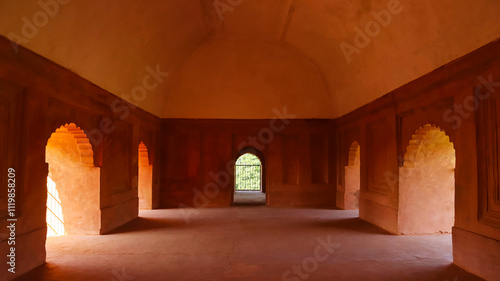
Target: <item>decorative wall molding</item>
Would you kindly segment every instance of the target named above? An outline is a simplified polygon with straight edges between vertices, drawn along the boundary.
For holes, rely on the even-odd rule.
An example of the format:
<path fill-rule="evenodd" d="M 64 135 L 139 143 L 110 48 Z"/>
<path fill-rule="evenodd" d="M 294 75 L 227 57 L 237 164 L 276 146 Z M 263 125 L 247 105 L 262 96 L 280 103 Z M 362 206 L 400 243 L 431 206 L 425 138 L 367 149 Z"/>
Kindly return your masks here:
<path fill-rule="evenodd" d="M 476 130 L 478 166 L 477 168 L 478 176 L 478 219 L 481 223 L 496 227 L 500 227 L 500 203 L 499 152 L 498 148 L 500 144 L 499 134 L 500 132 L 500 117 L 498 113 L 500 106 L 500 100 L 497 93 L 493 92 L 487 92 L 489 89 L 482 87 L 477 87 L 474 92 L 478 105 L 476 112 Z"/>

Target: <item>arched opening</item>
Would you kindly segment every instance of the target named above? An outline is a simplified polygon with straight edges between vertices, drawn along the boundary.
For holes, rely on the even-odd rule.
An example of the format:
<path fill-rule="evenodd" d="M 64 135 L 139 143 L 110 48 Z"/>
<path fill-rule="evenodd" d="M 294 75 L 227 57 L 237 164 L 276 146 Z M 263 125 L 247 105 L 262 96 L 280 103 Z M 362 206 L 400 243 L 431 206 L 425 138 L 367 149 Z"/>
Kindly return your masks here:
<path fill-rule="evenodd" d="M 238 158 L 235 164 L 235 191 L 262 191 L 261 177 L 262 175 L 262 165 L 258 157 L 250 153 L 245 153 Z"/>
<path fill-rule="evenodd" d="M 100 179 L 99 168 L 94 167 L 92 147 L 85 133 L 73 123 L 59 127 L 50 137 L 46 146 L 46 162 L 49 166 L 47 181 L 47 211 L 46 215 L 47 229 L 47 236 L 70 234 L 100 234 L 100 214 L 99 195 Z"/>
<path fill-rule="evenodd" d="M 248 148 L 242 150 L 238 153 L 234 167 L 234 182 L 233 205 L 266 205 L 265 175 L 263 156 L 261 152 L 255 149 Z"/>
<path fill-rule="evenodd" d="M 147 147 L 142 141 L 138 148 L 138 186 L 139 208 L 142 210 L 151 210 L 153 205 L 152 200 L 152 171 L 153 166 L 150 164 Z"/>
<path fill-rule="evenodd" d="M 345 182 L 344 205 L 344 209 L 348 210 L 352 210 L 359 209 L 360 183 L 360 145 L 355 140 L 351 145 L 349 150 L 348 159 L 348 164 L 345 168 Z"/>
<path fill-rule="evenodd" d="M 427 124 L 415 132 L 407 148 L 404 164 L 400 171 L 399 194 L 399 232 L 403 234 L 417 234 L 450 233 L 454 223 L 455 169 L 455 150 L 449 138 L 439 127 Z"/>

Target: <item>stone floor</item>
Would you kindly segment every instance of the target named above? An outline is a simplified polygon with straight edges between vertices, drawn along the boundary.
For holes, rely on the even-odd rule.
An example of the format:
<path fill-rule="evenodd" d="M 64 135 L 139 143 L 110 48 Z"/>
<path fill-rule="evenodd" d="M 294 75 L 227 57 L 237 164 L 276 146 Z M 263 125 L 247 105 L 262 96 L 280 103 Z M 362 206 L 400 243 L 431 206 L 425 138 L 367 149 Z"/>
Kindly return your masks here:
<path fill-rule="evenodd" d="M 234 196 L 234 205 L 237 206 L 252 206 L 265 205 L 266 201 L 266 194 L 260 191 L 235 191 Z"/>
<path fill-rule="evenodd" d="M 141 211 L 140 217 L 111 234 L 99 236 L 62 236 L 49 238 L 47 242 L 47 264 L 29 273 L 18 280 L 98 280 L 115 281 L 170 280 L 174 281 L 189 280 L 203 281 L 216 280 L 282 280 L 286 281 L 317 280 L 385 280 L 430 280 L 443 281 L 482 280 L 452 265 L 451 235 L 413 236 L 393 236 L 357 218 L 357 211 L 298 209 L 284 209 L 261 207 L 235 207 L 219 209 L 188 210 L 184 209 Z"/>

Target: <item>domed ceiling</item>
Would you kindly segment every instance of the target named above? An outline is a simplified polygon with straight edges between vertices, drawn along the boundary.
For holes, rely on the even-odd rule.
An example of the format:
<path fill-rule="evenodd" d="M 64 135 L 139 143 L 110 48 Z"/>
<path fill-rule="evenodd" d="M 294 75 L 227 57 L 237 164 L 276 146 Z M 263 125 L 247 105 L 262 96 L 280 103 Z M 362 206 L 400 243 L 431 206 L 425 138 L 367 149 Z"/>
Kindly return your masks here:
<path fill-rule="evenodd" d="M 295 0 L 88 0 L 0 0 L 0 34 L 72 71 L 108 91 L 129 101 L 158 116 L 168 118 L 204 118 L 249 119 L 273 118 L 275 109 L 286 107 L 288 112 L 299 118 L 337 118 L 435 69 L 500 37 L 500 1 L 496 0 Z M 136 91 L 138 86 L 146 88 L 146 93 Z"/>

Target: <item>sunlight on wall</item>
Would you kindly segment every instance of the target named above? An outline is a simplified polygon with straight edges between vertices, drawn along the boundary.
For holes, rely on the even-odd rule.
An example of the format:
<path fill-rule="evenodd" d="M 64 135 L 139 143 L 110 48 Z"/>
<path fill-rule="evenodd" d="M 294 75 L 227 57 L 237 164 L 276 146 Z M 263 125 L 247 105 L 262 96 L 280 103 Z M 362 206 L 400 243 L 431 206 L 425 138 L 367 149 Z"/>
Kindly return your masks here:
<path fill-rule="evenodd" d="M 355 141 L 351 145 L 348 157 L 348 166 L 345 167 L 345 180 L 344 209 L 350 210 L 359 209 L 360 185 L 360 145 Z"/>
<path fill-rule="evenodd" d="M 60 235 L 65 235 L 64 226 L 64 221 L 62 212 L 61 201 L 59 197 L 59 194 L 56 188 L 56 183 L 52 180 L 50 172 L 47 178 L 47 189 L 48 193 L 47 200 L 47 212 L 46 216 L 47 226 L 47 237 L 55 236 Z"/>
<path fill-rule="evenodd" d="M 455 174 L 455 150 L 449 136 L 437 126 L 428 124 L 416 131 L 409 143 L 405 157 L 404 166 L 399 169 L 399 231 L 403 234 L 418 234 L 451 233 L 454 224 Z"/>
<path fill-rule="evenodd" d="M 141 141 L 138 148 L 138 153 L 139 157 L 138 162 L 138 186 L 139 208 L 142 210 L 151 210 L 153 206 L 152 199 L 152 179 L 153 171 L 152 173 L 153 166 L 148 163 L 150 163 L 149 159 L 148 152 L 146 145 Z"/>
<path fill-rule="evenodd" d="M 53 132 L 47 142 L 45 159 L 48 166 L 47 191 L 47 209 L 46 216 L 48 236 L 71 234 L 100 234 L 100 214 L 99 195 L 100 171 L 98 167 L 94 167 L 94 162 L 92 146 L 84 131 L 73 123 L 62 125 Z"/>

